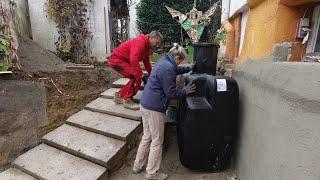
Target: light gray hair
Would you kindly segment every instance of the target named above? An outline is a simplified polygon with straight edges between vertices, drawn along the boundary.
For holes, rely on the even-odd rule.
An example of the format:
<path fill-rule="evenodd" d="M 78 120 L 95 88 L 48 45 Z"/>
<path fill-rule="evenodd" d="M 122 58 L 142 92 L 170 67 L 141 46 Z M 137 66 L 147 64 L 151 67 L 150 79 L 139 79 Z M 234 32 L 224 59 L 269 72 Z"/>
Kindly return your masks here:
<path fill-rule="evenodd" d="M 176 43 L 175 42 L 173 46 L 169 51 L 169 53 L 173 56 L 179 56 L 185 59 L 187 56 L 187 54 L 185 50 L 182 46 L 180 46 Z"/>
<path fill-rule="evenodd" d="M 161 42 L 164 38 L 163 35 L 158 31 L 151 31 L 149 34 L 150 37 L 157 37 L 161 39 Z"/>

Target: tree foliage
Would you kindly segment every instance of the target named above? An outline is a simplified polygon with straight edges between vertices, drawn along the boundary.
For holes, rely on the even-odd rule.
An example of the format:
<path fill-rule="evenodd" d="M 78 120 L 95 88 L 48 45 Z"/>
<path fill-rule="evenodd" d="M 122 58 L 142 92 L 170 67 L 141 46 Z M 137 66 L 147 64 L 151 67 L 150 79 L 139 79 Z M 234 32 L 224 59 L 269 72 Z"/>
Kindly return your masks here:
<path fill-rule="evenodd" d="M 159 30 L 165 37 L 165 43 L 181 42 L 181 28 L 180 24 L 173 19 L 170 14 L 164 6 L 168 6 L 179 11 L 183 13 L 187 13 L 192 9 L 194 0 L 141 0 L 137 7 L 137 25 L 140 32 L 146 34 L 154 30 Z M 215 32 L 220 26 L 221 11 L 222 10 L 218 9 L 215 14 L 212 18 L 210 25 L 206 27 L 200 41 L 205 42 L 213 42 Z M 217 0 L 197 0 L 197 9 L 204 12 L 210 8 Z M 184 30 L 182 30 L 184 39 L 189 39 L 188 36 Z"/>

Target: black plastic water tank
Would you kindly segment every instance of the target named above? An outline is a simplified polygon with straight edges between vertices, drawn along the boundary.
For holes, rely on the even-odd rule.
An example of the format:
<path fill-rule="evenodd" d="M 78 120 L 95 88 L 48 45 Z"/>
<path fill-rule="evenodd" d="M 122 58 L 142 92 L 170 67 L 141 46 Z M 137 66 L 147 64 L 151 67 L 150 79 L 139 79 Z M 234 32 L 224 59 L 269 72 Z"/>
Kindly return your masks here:
<path fill-rule="evenodd" d="M 192 170 L 215 172 L 224 170 L 229 164 L 231 159 L 233 148 L 233 143 L 237 126 L 238 100 L 239 95 L 237 82 L 232 78 L 221 76 L 215 76 L 204 74 L 193 74 L 186 78 L 185 83 L 194 82 L 197 87 L 197 92 L 188 97 L 180 101 L 177 129 L 180 160 L 184 166 Z"/>
<path fill-rule="evenodd" d="M 216 74 L 217 56 L 219 47 L 219 45 L 208 43 L 197 43 L 193 45 L 194 47 L 194 55 L 193 59 L 194 67 L 192 71 L 192 72 L 197 74 L 204 73 L 213 75 L 217 75 Z"/>

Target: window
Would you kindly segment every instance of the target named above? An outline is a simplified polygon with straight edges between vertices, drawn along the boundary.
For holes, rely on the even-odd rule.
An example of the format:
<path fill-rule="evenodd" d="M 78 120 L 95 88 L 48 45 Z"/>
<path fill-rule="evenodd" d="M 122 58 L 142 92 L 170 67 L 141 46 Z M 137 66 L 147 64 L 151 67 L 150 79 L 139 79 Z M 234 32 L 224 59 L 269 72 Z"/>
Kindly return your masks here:
<path fill-rule="evenodd" d="M 238 55 L 240 56 L 242 50 L 245 34 L 246 30 L 246 26 L 249 13 L 249 8 L 246 8 L 243 12 L 242 14 L 241 25 L 240 41 L 239 53 Z"/>
<path fill-rule="evenodd" d="M 319 29 L 320 23 L 320 4 L 318 7 L 317 5 L 314 9 L 312 20 L 312 27 L 310 35 L 310 40 L 309 38 L 307 49 L 307 53 L 316 53 L 314 52 L 320 53 L 320 33 Z"/>

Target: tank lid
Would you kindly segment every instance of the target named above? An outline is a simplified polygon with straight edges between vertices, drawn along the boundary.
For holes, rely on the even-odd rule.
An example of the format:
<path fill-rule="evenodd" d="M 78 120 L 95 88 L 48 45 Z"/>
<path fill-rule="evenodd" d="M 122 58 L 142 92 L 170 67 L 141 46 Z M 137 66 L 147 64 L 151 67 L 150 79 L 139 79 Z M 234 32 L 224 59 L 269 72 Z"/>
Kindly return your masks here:
<path fill-rule="evenodd" d="M 220 46 L 218 44 L 212 43 L 201 42 L 199 43 L 194 43 L 193 46 L 197 46 L 200 47 L 198 46 L 203 47 L 213 47 L 214 46 L 219 48 Z"/>

